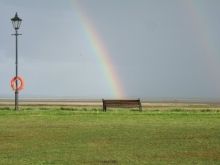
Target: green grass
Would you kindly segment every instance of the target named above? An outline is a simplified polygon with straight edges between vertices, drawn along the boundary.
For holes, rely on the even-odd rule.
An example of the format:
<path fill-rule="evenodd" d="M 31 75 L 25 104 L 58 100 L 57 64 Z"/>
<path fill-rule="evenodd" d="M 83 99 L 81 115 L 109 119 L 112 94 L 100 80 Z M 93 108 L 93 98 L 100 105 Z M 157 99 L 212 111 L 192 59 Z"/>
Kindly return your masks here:
<path fill-rule="evenodd" d="M 87 164 L 91 165 L 104 164 L 133 164 L 154 164 L 158 165 L 177 164 L 220 164 L 220 112 L 200 112 L 178 111 L 149 111 L 139 112 L 123 110 L 124 111 L 117 111 L 101 112 L 96 109 L 80 111 L 76 109 L 60 110 L 29 110 L 31 109 L 17 112 L 9 110 L 0 110 L 0 164 L 6 165 L 33 164 L 55 164 L 59 165 L 66 164 Z"/>

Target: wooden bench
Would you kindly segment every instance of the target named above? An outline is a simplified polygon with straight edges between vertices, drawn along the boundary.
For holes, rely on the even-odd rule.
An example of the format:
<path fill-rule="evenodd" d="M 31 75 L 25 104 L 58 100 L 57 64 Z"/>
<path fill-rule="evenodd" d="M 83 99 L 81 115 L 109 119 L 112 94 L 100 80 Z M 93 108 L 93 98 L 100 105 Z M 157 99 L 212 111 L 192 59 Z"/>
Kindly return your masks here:
<path fill-rule="evenodd" d="M 135 107 L 139 108 L 139 111 L 142 111 L 142 108 L 140 99 L 132 100 L 108 100 L 102 99 L 103 105 L 103 111 L 106 112 L 107 108 L 107 107 L 116 108 L 114 107 L 127 108 L 137 108 Z"/>

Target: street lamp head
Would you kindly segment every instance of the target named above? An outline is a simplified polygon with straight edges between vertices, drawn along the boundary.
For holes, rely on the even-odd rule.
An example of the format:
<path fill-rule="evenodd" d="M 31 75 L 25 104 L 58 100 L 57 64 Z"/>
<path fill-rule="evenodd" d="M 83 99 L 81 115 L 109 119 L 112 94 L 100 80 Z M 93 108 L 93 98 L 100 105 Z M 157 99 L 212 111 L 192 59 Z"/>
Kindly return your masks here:
<path fill-rule="evenodd" d="M 15 16 L 12 18 L 11 19 L 14 29 L 17 30 L 19 29 L 22 21 L 23 20 L 18 17 L 17 12 L 16 12 Z"/>

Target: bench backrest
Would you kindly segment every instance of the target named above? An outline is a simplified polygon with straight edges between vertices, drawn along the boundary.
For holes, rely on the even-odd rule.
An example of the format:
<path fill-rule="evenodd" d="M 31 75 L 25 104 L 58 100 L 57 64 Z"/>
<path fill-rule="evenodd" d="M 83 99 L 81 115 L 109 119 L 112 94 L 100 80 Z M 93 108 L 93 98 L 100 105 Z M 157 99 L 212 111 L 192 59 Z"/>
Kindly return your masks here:
<path fill-rule="evenodd" d="M 128 108 L 138 107 L 141 112 L 142 109 L 140 99 L 130 100 L 104 100 L 103 98 L 102 102 L 103 100 L 103 111 L 106 111 L 107 107 L 111 107 L 113 108 L 115 107 Z"/>

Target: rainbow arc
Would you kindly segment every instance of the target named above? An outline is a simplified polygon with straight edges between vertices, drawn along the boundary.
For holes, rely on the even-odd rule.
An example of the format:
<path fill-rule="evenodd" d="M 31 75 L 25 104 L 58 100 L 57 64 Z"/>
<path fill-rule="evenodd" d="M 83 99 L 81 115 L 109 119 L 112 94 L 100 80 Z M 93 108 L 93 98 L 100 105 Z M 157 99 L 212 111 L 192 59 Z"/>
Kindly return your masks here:
<path fill-rule="evenodd" d="M 99 62 L 100 66 L 100 67 L 103 71 L 104 76 L 108 83 L 112 97 L 117 98 L 125 98 L 124 89 L 123 91 L 123 86 L 120 79 L 113 62 L 111 58 L 111 56 L 103 40 L 98 32 L 97 32 L 95 27 L 92 22 L 91 18 L 88 17 L 84 11 L 84 10 L 77 0 L 72 0 L 73 6 L 74 4 L 74 9 L 80 20 L 81 26 L 88 41 L 89 45 L 94 53 L 98 62 Z"/>

